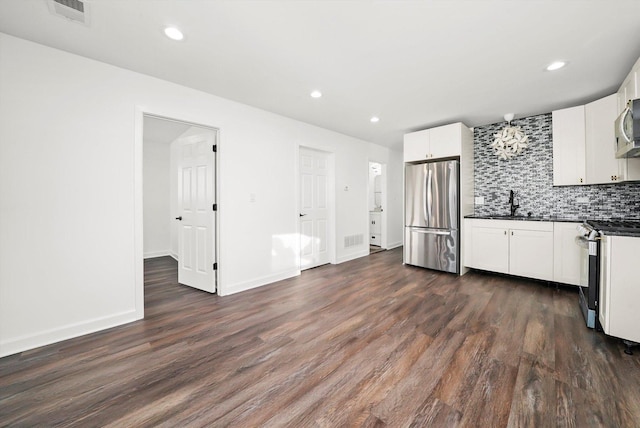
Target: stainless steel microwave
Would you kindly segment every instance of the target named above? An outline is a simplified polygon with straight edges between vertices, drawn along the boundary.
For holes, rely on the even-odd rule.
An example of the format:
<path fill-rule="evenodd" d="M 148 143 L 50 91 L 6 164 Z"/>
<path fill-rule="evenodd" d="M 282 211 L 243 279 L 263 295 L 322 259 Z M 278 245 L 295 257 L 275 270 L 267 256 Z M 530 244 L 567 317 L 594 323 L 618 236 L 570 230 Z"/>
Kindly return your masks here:
<path fill-rule="evenodd" d="M 628 102 L 627 106 L 616 120 L 615 125 L 616 151 L 616 158 L 636 157 L 640 157 L 640 99 L 635 99 Z"/>

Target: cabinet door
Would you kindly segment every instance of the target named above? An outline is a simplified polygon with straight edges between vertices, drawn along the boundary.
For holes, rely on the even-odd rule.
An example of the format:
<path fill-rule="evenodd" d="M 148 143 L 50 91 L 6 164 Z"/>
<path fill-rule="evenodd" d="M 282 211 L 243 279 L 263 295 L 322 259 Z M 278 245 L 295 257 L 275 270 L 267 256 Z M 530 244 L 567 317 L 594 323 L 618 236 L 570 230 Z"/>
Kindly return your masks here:
<path fill-rule="evenodd" d="M 430 153 L 432 158 L 441 158 L 457 156 L 461 155 L 461 123 L 455 123 L 453 124 L 447 125 L 430 129 Z"/>
<path fill-rule="evenodd" d="M 509 269 L 509 238 L 506 229 L 500 228 L 472 227 L 471 232 L 471 262 L 467 265 L 471 267 L 495 272 L 508 273 Z"/>
<path fill-rule="evenodd" d="M 609 312 L 610 302 L 609 296 L 611 283 L 610 278 L 610 246 L 609 237 L 604 236 L 600 242 L 600 278 L 598 302 L 598 316 L 604 332 L 610 334 Z"/>
<path fill-rule="evenodd" d="M 585 153 L 585 110 L 583 105 L 571 108 L 565 109 L 552 112 L 553 152 L 553 185 L 557 186 L 564 185 L 574 185 L 585 184 L 585 174 L 586 170 Z"/>
<path fill-rule="evenodd" d="M 553 281 L 561 283 L 574 285 L 587 286 L 588 263 L 587 250 L 577 245 L 575 239 L 579 234 L 576 227 L 581 223 L 554 223 L 554 261 L 553 265 L 554 269 Z"/>
<path fill-rule="evenodd" d="M 509 273 L 514 275 L 545 280 L 553 280 L 553 232 L 543 231 L 517 230 L 510 230 L 509 259 Z"/>
<path fill-rule="evenodd" d="M 607 265 L 609 283 L 601 287 L 606 291 L 601 294 L 606 303 L 605 316 L 608 320 L 608 334 L 620 338 L 640 343 L 640 311 L 638 311 L 638 302 L 640 302 L 640 289 L 638 282 L 637 256 L 640 251 L 640 240 L 636 237 L 614 236 L 605 238 L 608 242 L 605 246 L 608 257 L 603 260 Z"/>
<path fill-rule="evenodd" d="M 629 100 L 635 99 L 639 97 L 638 90 L 638 76 L 639 70 L 633 69 L 625 79 L 617 93 L 617 114 L 619 115 L 626 107 Z"/>
<path fill-rule="evenodd" d="M 370 213 L 370 233 L 373 234 L 380 234 L 381 230 L 381 215 L 378 213 Z"/>
<path fill-rule="evenodd" d="M 617 116 L 617 96 L 614 94 L 585 105 L 586 143 L 586 158 L 587 162 L 586 173 L 586 182 L 589 184 L 605 184 L 614 183 L 619 181 L 619 161 L 615 156 L 615 134 L 613 124 Z"/>
<path fill-rule="evenodd" d="M 430 130 L 424 130 L 404 135 L 404 162 L 422 161 L 429 158 L 430 152 L 429 142 L 430 140 Z"/>

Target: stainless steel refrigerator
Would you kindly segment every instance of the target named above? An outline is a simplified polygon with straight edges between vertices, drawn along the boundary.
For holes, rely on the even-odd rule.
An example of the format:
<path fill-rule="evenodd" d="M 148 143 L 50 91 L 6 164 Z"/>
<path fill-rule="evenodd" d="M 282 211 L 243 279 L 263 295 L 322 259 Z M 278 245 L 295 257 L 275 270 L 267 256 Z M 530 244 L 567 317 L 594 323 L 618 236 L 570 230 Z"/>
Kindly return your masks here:
<path fill-rule="evenodd" d="M 459 274 L 460 245 L 459 226 L 460 222 L 459 207 L 459 161 L 455 160 L 416 164 L 406 164 L 405 169 L 405 224 L 404 263 Z"/>

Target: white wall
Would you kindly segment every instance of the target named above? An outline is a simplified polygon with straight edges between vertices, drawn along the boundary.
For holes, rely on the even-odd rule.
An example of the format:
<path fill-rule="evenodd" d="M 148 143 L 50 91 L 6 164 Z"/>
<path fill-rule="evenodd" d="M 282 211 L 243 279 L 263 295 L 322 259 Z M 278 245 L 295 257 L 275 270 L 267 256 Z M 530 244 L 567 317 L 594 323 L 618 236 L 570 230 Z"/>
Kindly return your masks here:
<path fill-rule="evenodd" d="M 396 168 L 401 168 L 401 153 L 218 97 L 9 36 L 0 33 L 0 259 L 0 356 L 139 319 L 143 316 L 142 285 L 142 111 L 219 128 L 220 227 L 219 292 L 223 295 L 295 275 L 300 271 L 294 252 L 271 253 L 275 237 L 295 236 L 298 223 L 295 186 L 297 146 L 306 145 L 332 151 L 335 157 L 336 185 L 336 256 L 339 261 L 366 254 L 366 239 L 362 246 L 345 250 L 342 244 L 344 235 L 368 233 L 367 208 L 367 170 L 370 150 L 378 153 L 389 166 L 390 182 Z M 389 219 L 399 207 L 392 208 L 389 200 Z M 248 202 L 250 193 L 257 195 L 254 203 Z M 401 194 L 401 185 L 389 194 Z"/>
<path fill-rule="evenodd" d="M 404 225 L 404 198 L 403 194 L 404 172 L 404 166 L 403 153 L 399 151 L 389 151 L 389 158 L 387 172 L 387 189 L 388 187 L 387 200 L 388 212 L 387 216 L 388 228 L 387 248 L 394 248 L 402 245 L 403 241 Z"/>
<path fill-rule="evenodd" d="M 170 148 L 169 144 L 152 141 L 145 139 L 143 145 L 143 196 L 144 226 L 144 258 L 170 255 L 171 249 L 170 229 L 172 225 L 170 207 Z"/>

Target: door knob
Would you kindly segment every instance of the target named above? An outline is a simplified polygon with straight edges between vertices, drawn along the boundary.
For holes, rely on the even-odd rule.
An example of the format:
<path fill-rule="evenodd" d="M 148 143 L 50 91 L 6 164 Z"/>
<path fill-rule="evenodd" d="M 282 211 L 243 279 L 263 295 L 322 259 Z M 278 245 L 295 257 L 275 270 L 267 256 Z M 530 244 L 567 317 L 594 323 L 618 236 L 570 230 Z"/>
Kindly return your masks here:
<path fill-rule="evenodd" d="M 181 221 L 182 221 L 182 216 L 178 216 L 180 217 L 176 217 L 175 219 Z"/>
<path fill-rule="evenodd" d="M 306 216 L 308 214 L 304 214 L 300 213 L 299 216 L 300 217 Z"/>

